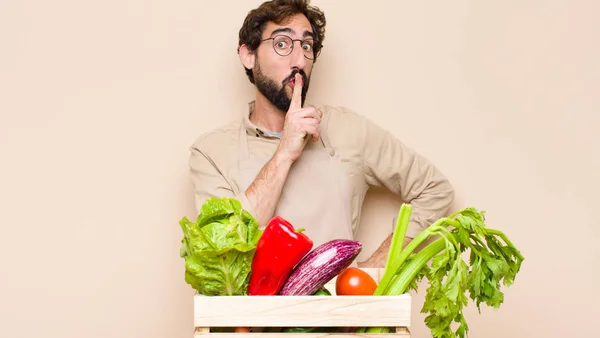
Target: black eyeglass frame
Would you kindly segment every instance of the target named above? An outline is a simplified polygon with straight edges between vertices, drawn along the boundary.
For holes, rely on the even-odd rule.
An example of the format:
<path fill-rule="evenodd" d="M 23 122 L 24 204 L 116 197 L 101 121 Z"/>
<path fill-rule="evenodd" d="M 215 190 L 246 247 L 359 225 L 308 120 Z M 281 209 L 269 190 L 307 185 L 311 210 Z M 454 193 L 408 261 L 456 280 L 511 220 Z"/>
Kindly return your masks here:
<path fill-rule="evenodd" d="M 288 56 L 292 53 L 295 46 L 295 41 L 299 41 L 302 45 L 304 41 L 309 40 L 309 39 L 303 39 L 305 40 L 297 39 L 293 39 L 290 37 L 286 35 L 277 35 L 275 36 L 270 38 L 266 38 L 262 40 L 261 39 L 261 43 L 269 40 L 273 40 L 272 47 L 273 49 L 278 55 L 283 56 Z M 283 55 L 278 52 L 276 47 L 275 44 L 275 39 L 279 37 L 285 37 L 292 41 L 290 51 L 288 54 Z M 313 57 L 312 59 L 308 57 L 303 53 L 304 57 L 309 60 L 313 61 L 319 57 L 321 53 L 321 50 L 323 46 L 317 43 L 314 39 L 310 39 L 311 40 L 313 41 Z M 318 46 L 318 52 L 315 56 L 314 51 Z"/>

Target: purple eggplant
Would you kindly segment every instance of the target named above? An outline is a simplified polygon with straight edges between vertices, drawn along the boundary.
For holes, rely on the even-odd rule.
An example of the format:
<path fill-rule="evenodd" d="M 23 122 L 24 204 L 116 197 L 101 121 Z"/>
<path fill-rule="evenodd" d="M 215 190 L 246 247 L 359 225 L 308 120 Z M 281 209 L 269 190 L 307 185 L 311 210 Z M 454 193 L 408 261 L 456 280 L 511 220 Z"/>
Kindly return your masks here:
<path fill-rule="evenodd" d="M 337 275 L 344 269 L 349 266 L 362 250 L 362 245 L 359 241 L 336 239 L 325 243 L 319 246 L 305 256 L 296 266 L 281 289 L 279 294 L 291 296 L 298 295 L 311 295 Z"/>

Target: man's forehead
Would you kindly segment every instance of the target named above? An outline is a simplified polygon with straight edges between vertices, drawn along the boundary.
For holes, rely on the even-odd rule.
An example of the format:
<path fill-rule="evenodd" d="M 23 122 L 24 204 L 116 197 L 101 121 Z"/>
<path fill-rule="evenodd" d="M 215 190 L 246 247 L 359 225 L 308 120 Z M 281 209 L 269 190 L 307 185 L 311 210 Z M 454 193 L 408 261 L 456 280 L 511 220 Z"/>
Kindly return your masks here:
<path fill-rule="evenodd" d="M 313 36 L 313 32 L 312 27 L 310 23 L 306 17 L 302 14 L 297 14 L 286 18 L 279 23 L 272 22 L 268 22 L 266 28 L 265 26 L 264 34 L 269 36 L 275 33 L 280 32 L 284 32 L 289 34 L 293 36 Z"/>

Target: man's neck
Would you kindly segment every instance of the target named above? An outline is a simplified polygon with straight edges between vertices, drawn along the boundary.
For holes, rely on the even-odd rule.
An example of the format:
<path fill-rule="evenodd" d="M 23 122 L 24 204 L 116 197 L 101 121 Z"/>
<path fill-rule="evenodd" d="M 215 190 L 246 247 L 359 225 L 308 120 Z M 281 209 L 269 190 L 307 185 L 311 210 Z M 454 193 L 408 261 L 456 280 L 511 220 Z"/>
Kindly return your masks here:
<path fill-rule="evenodd" d="M 270 102 L 267 98 L 257 91 L 254 107 L 254 112 L 250 116 L 250 120 L 257 126 L 268 131 L 279 133 L 283 130 L 285 119 L 285 112 L 281 111 Z"/>

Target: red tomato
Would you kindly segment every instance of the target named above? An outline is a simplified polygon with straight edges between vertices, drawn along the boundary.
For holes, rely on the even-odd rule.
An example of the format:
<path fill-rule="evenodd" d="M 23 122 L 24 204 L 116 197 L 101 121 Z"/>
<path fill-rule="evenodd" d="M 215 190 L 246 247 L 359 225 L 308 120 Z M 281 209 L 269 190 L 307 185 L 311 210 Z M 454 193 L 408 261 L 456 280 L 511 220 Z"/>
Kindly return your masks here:
<path fill-rule="evenodd" d="M 336 285 L 336 295 L 373 295 L 377 285 L 376 281 L 367 273 L 359 268 L 349 267 L 344 270 L 337 276 Z"/>

